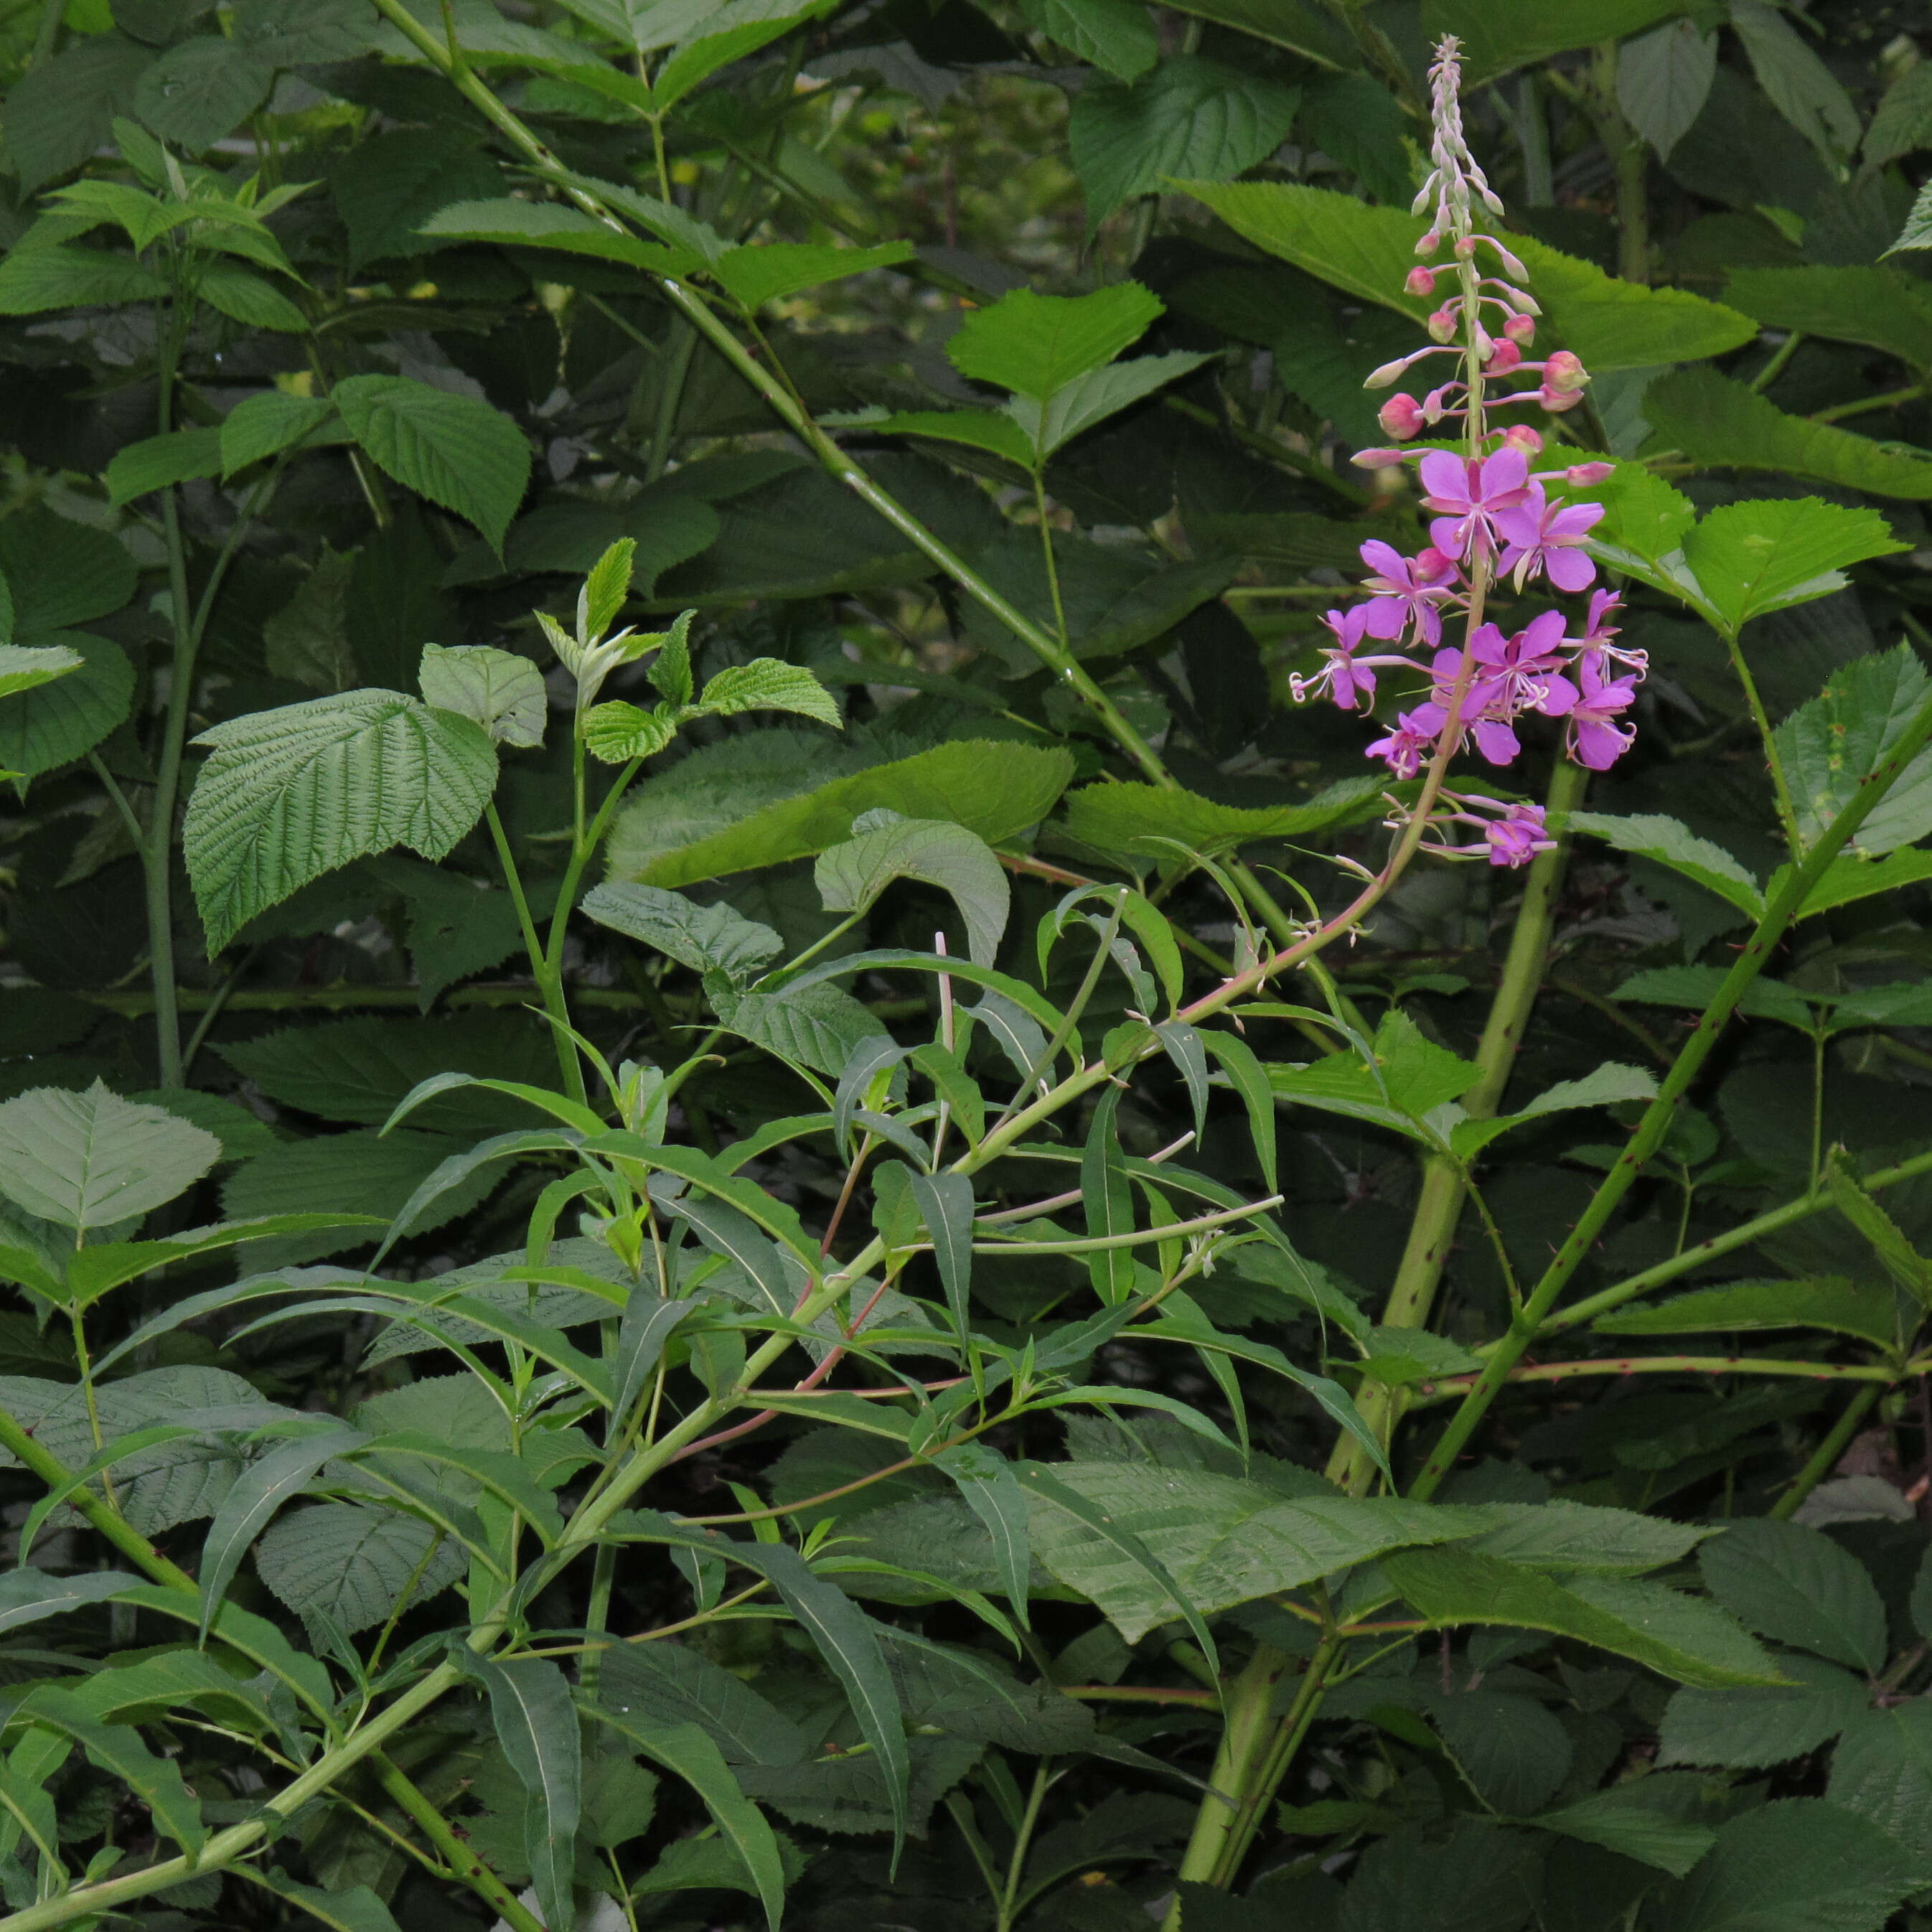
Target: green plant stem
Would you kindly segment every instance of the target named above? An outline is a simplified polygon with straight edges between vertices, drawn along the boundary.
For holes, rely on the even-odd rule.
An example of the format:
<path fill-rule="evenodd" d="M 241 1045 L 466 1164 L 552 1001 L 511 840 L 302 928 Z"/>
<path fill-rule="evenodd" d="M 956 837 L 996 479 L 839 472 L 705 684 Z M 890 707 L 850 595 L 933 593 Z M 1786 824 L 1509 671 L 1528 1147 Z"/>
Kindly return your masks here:
<path fill-rule="evenodd" d="M 1924 384 L 1912 384 L 1902 388 L 1864 398 L 1813 412 L 1808 420 L 1823 424 L 1834 423 L 1861 414 L 1895 407 L 1922 398 L 1927 392 Z"/>
<path fill-rule="evenodd" d="M 848 488 L 1024 644 L 1095 714 L 1108 734 L 1152 782 L 1168 788 L 1177 784 L 1161 760 L 1076 658 L 887 492 L 813 419 L 777 374 L 761 365 L 700 296 L 674 277 L 661 277 L 658 284 L 668 300 L 754 391 L 835 479 Z M 525 124 L 397 0 L 375 0 L 379 9 L 502 135 L 564 192 L 580 210 L 623 232 L 623 223 L 596 196 L 582 188 Z"/>
<path fill-rule="evenodd" d="M 670 344 L 660 371 L 661 382 L 646 468 L 646 482 L 655 482 L 662 476 L 668 465 L 689 371 L 694 358 L 698 339 L 696 332 L 686 318 L 679 315 L 670 323 Z"/>
<path fill-rule="evenodd" d="M 416 1822 L 441 1855 L 451 1874 L 490 1905 L 514 1932 L 546 1932 L 542 1923 L 524 1906 L 501 1878 L 457 1834 L 436 1807 L 386 1754 L 379 1752 L 374 1755 L 373 1766 L 382 1790 Z"/>
<path fill-rule="evenodd" d="M 1027 1803 L 1016 1834 L 1004 1885 L 998 1901 L 996 1932 L 1010 1932 L 1023 1904 L 1020 1890 L 1027 1857 L 1044 1800 L 1052 1783 L 1051 1760 L 1042 1759 L 1037 1764 Z"/>
<path fill-rule="evenodd" d="M 1790 1520 L 1816 1486 L 1837 1463 L 1865 1418 L 1884 1390 L 1874 1384 L 1856 1391 L 1829 1431 L 1766 1514 L 1775 1520 Z"/>
<path fill-rule="evenodd" d="M 1802 856 L 1804 849 L 1794 802 L 1775 740 L 1768 715 L 1735 631 L 1720 632 L 1732 668 L 1738 680 L 1761 743 L 1774 788 L 1778 815 L 1790 854 L 1794 862 Z"/>
<path fill-rule="evenodd" d="M 1471 1118 L 1490 1119 L 1497 1111 L 1541 985 L 1568 855 L 1568 836 L 1559 836 L 1555 849 L 1538 854 L 1531 866 L 1500 978 L 1474 1058 L 1481 1076 L 1461 1102 Z M 1448 1154 L 1430 1154 L 1424 1160 L 1421 1187 L 1400 1262 L 1380 1321 L 1387 1328 L 1426 1326 L 1468 1190 L 1463 1166 Z M 1358 1395 L 1358 1406 L 1386 1447 L 1402 1410 L 1404 1392 L 1384 1384 L 1369 1383 Z M 1336 1448 L 1328 1473 L 1352 1494 L 1364 1494 L 1375 1475 L 1375 1466 L 1360 1444 L 1346 1436 Z M 1550 816 L 1558 818 L 1576 808 L 1584 794 L 1588 774 L 1580 767 L 1560 760 L 1552 773 L 1545 802 Z"/>
<path fill-rule="evenodd" d="M 1647 144 L 1627 122 L 1618 102 L 1616 86 L 1618 44 L 1612 40 L 1598 47 L 1594 62 L 1595 122 L 1599 133 L 1611 155 L 1616 176 L 1619 275 L 1623 280 L 1646 284 L 1651 279 L 1647 176 L 1648 155 Z"/>
<path fill-rule="evenodd" d="M 554 1044 L 567 1090 L 580 1102 L 586 1098 L 579 1056 L 570 1036 L 569 1016 L 560 978 L 551 971 L 549 958 L 532 916 L 512 846 L 494 799 L 485 807 L 485 818 L 519 922 L 536 990 L 552 1024 Z"/>
<path fill-rule="evenodd" d="M 1762 393 L 1777 380 L 1805 338 L 1802 331 L 1791 330 L 1767 361 L 1764 367 L 1748 386 L 1755 393 Z"/>
<path fill-rule="evenodd" d="M 1470 1391 L 1435 1445 L 1412 1493 L 1419 1500 L 1432 1496 L 1516 1365 L 1538 1337 L 1560 1294 L 1601 1235 L 1612 1214 L 1666 1133 L 1679 1102 L 1706 1060 L 1724 1028 L 1826 870 L 1916 755 L 1932 738 L 1932 701 L 1924 705 L 1803 860 L 1791 868 L 1689 1039 L 1682 1047 L 1625 1150 L 1602 1183 L 1508 1331 L 1495 1346 L 1480 1381 Z"/>
<path fill-rule="evenodd" d="M 1815 1380 L 1864 1382 L 1880 1388 L 1897 1383 L 1904 1372 L 1880 1364 L 1842 1364 L 1770 1357 L 1676 1354 L 1650 1357 L 1602 1357 L 1563 1362 L 1520 1365 L 1510 1371 L 1508 1378 L 1513 1384 L 1563 1383 L 1582 1378 L 1647 1374 L 1738 1375 Z M 1466 1394 L 1480 1381 L 1479 1375 L 1438 1378 L 1412 1385 L 1413 1400 L 1417 1406 Z"/>

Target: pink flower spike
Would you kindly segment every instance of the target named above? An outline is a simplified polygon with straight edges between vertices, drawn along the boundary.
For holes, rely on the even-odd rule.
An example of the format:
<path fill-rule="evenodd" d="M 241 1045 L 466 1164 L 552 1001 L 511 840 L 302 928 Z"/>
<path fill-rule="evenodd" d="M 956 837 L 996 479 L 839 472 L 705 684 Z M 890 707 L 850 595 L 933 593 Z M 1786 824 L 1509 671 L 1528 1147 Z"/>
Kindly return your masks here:
<path fill-rule="evenodd" d="M 1497 518 L 1502 512 L 1523 503 L 1528 494 L 1527 458 L 1521 450 L 1506 446 L 1488 458 L 1472 460 L 1443 452 L 1432 452 L 1424 457 L 1420 468 L 1424 506 L 1439 513 L 1430 530 L 1434 547 L 1457 559 L 1492 552 L 1496 543 Z"/>
<path fill-rule="evenodd" d="M 1592 652 L 1587 653 L 1577 664 L 1581 694 L 1568 712 L 1568 752 L 1572 760 L 1594 771 L 1606 771 L 1630 747 L 1636 734 L 1634 728 L 1616 721 L 1634 700 L 1636 681 L 1632 678 L 1604 682 Z"/>
<path fill-rule="evenodd" d="M 1424 759 L 1433 753 L 1436 738 L 1446 720 L 1441 706 L 1426 703 L 1409 712 L 1400 714 L 1396 725 L 1388 734 L 1366 747 L 1365 756 L 1382 758 L 1397 779 L 1409 779 L 1418 776 Z"/>
<path fill-rule="evenodd" d="M 1495 519 L 1496 527 L 1508 544 L 1499 562 L 1500 572 L 1513 574 L 1519 591 L 1532 578 L 1545 575 L 1554 586 L 1567 592 L 1581 592 L 1595 581 L 1594 563 L 1576 547 L 1606 513 L 1604 506 L 1592 504 L 1562 505 L 1550 502 L 1540 485 L 1532 485 L 1521 505 L 1499 511 Z"/>
<path fill-rule="evenodd" d="M 1364 587 L 1372 592 L 1374 601 L 1366 607 L 1368 634 L 1390 640 L 1408 632 L 1432 647 L 1439 643 L 1442 632 L 1440 607 L 1452 597 L 1456 572 L 1454 563 L 1438 550 L 1426 548 L 1412 560 L 1384 542 L 1372 539 L 1360 547 L 1362 560 L 1374 574 L 1364 580 Z"/>
<path fill-rule="evenodd" d="M 1556 849 L 1556 841 L 1547 834 L 1545 808 L 1533 803 L 1517 803 L 1509 807 L 1504 818 L 1486 828 L 1486 837 L 1490 865 L 1516 868 L 1528 863 L 1540 853 Z"/>

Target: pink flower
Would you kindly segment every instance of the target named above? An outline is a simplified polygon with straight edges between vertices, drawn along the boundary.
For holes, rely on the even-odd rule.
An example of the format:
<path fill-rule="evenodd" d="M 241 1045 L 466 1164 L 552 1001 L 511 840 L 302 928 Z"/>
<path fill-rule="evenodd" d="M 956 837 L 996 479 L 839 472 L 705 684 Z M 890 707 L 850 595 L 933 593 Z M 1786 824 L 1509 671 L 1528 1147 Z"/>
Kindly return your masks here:
<path fill-rule="evenodd" d="M 1634 677 L 1604 681 L 1596 660 L 1598 653 L 1588 652 L 1577 662 L 1580 692 L 1576 702 L 1565 708 L 1568 726 L 1567 749 L 1573 760 L 1596 772 L 1608 770 L 1635 740 L 1634 728 L 1616 721 L 1634 700 L 1636 686 Z"/>
<path fill-rule="evenodd" d="M 1325 693 L 1342 709 L 1366 708 L 1372 701 L 1376 682 L 1373 666 L 1405 664 L 1401 657 L 1372 657 L 1358 661 L 1354 654 L 1363 645 L 1373 604 L 1360 604 L 1346 610 L 1330 610 L 1321 620 L 1336 639 L 1334 646 L 1323 648 L 1324 669 L 1312 679 L 1291 676 L 1291 691 L 1297 703 Z"/>
<path fill-rule="evenodd" d="M 1466 728 L 1480 756 L 1493 765 L 1511 764 L 1521 748 L 1510 722 L 1514 712 L 1505 684 L 1484 675 L 1480 656 L 1476 665 L 1454 714 L 1459 724 Z M 1437 652 L 1432 668 L 1434 685 L 1432 708 L 1448 718 L 1456 683 L 1462 674 L 1463 654 L 1453 647 Z"/>
<path fill-rule="evenodd" d="M 1453 596 L 1456 574 L 1454 562 L 1436 548 L 1426 547 L 1413 560 L 1406 557 L 1386 542 L 1372 539 L 1361 544 L 1360 555 L 1374 574 L 1364 580 L 1364 587 L 1373 592 L 1374 601 L 1366 607 L 1366 628 L 1370 636 L 1391 640 L 1412 629 L 1417 638 L 1432 647 L 1439 643 L 1442 632 L 1440 607 Z"/>
<path fill-rule="evenodd" d="M 1436 450 L 1424 455 L 1420 466 L 1424 506 L 1440 513 L 1430 528 L 1434 547 L 1456 559 L 1491 552 L 1496 546 L 1496 518 L 1502 512 L 1522 504 L 1528 494 L 1528 459 L 1520 449 L 1506 446 L 1486 458 L 1469 460 Z"/>
<path fill-rule="evenodd" d="M 1486 827 L 1486 837 L 1490 865 L 1516 868 L 1529 862 L 1538 853 L 1555 849 L 1556 842 L 1547 836 L 1545 808 L 1536 804 L 1520 803 L 1510 806 L 1504 818 Z"/>
<path fill-rule="evenodd" d="M 1506 639 L 1496 623 L 1485 623 L 1475 632 L 1470 643 L 1472 653 L 1486 680 L 1494 682 L 1511 710 L 1534 708 L 1551 716 L 1567 712 L 1576 700 L 1576 688 L 1562 673 L 1564 661 L 1559 653 L 1565 642 L 1563 614 L 1553 610 L 1541 614 L 1521 631 Z"/>
<path fill-rule="evenodd" d="M 1418 776 L 1424 759 L 1433 753 L 1436 740 L 1447 719 L 1441 706 L 1426 703 L 1409 712 L 1400 714 L 1394 730 L 1366 748 L 1365 756 L 1382 758 L 1395 778 L 1408 780 Z"/>
<path fill-rule="evenodd" d="M 1502 574 L 1513 573 L 1519 591 L 1528 579 L 1543 574 L 1558 589 L 1580 592 L 1595 581 L 1595 568 L 1592 560 L 1576 548 L 1606 513 L 1604 506 L 1596 504 L 1558 505 L 1550 502 L 1540 485 L 1531 485 L 1521 506 L 1499 510 L 1494 521 L 1508 544 L 1498 566 Z"/>

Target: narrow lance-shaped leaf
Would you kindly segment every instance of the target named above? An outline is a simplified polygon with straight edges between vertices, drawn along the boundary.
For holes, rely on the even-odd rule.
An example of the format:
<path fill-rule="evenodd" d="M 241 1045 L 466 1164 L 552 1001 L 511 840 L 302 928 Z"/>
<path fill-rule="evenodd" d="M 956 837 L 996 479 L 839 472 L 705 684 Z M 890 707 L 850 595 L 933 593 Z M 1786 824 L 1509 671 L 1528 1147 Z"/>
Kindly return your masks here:
<path fill-rule="evenodd" d="M 963 1343 L 970 1334 L 970 1288 L 972 1262 L 972 1230 L 975 1207 L 972 1182 L 963 1174 L 944 1172 L 931 1174 L 913 1174 L 910 1190 L 932 1240 L 934 1255 L 957 1333 Z"/>
<path fill-rule="evenodd" d="M 566 1927 L 574 1924 L 572 1880 L 581 1808 L 582 1741 L 578 1710 L 560 1668 L 547 1658 L 520 1658 L 500 1662 L 465 1652 L 458 1659 L 464 1671 L 482 1682 L 488 1693 L 496 1738 L 524 1789 L 527 1804 L 525 1844 L 542 1914 L 549 1926 Z"/>
<path fill-rule="evenodd" d="M 1010 1606 L 1022 1628 L 1028 1628 L 1031 1562 L 1028 1499 L 1013 1469 L 1004 1457 L 982 1443 L 968 1443 L 952 1446 L 931 1460 L 955 1483 L 962 1496 L 987 1529 Z"/>

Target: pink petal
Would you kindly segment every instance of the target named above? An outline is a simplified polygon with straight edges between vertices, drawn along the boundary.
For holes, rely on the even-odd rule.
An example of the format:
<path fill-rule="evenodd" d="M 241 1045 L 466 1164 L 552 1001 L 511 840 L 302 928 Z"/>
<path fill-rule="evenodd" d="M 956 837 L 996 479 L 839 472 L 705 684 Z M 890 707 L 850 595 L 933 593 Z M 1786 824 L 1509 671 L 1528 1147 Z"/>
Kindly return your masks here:
<path fill-rule="evenodd" d="M 1446 452 L 1432 451 L 1422 456 L 1418 471 L 1426 496 L 1443 500 L 1444 506 L 1468 504 L 1471 497 L 1466 461 Z"/>
<path fill-rule="evenodd" d="M 1575 548 L 1559 548 L 1546 550 L 1544 557 L 1544 571 L 1550 583 L 1568 593 L 1582 591 L 1595 580 L 1596 572 L 1594 562 L 1586 553 Z"/>

